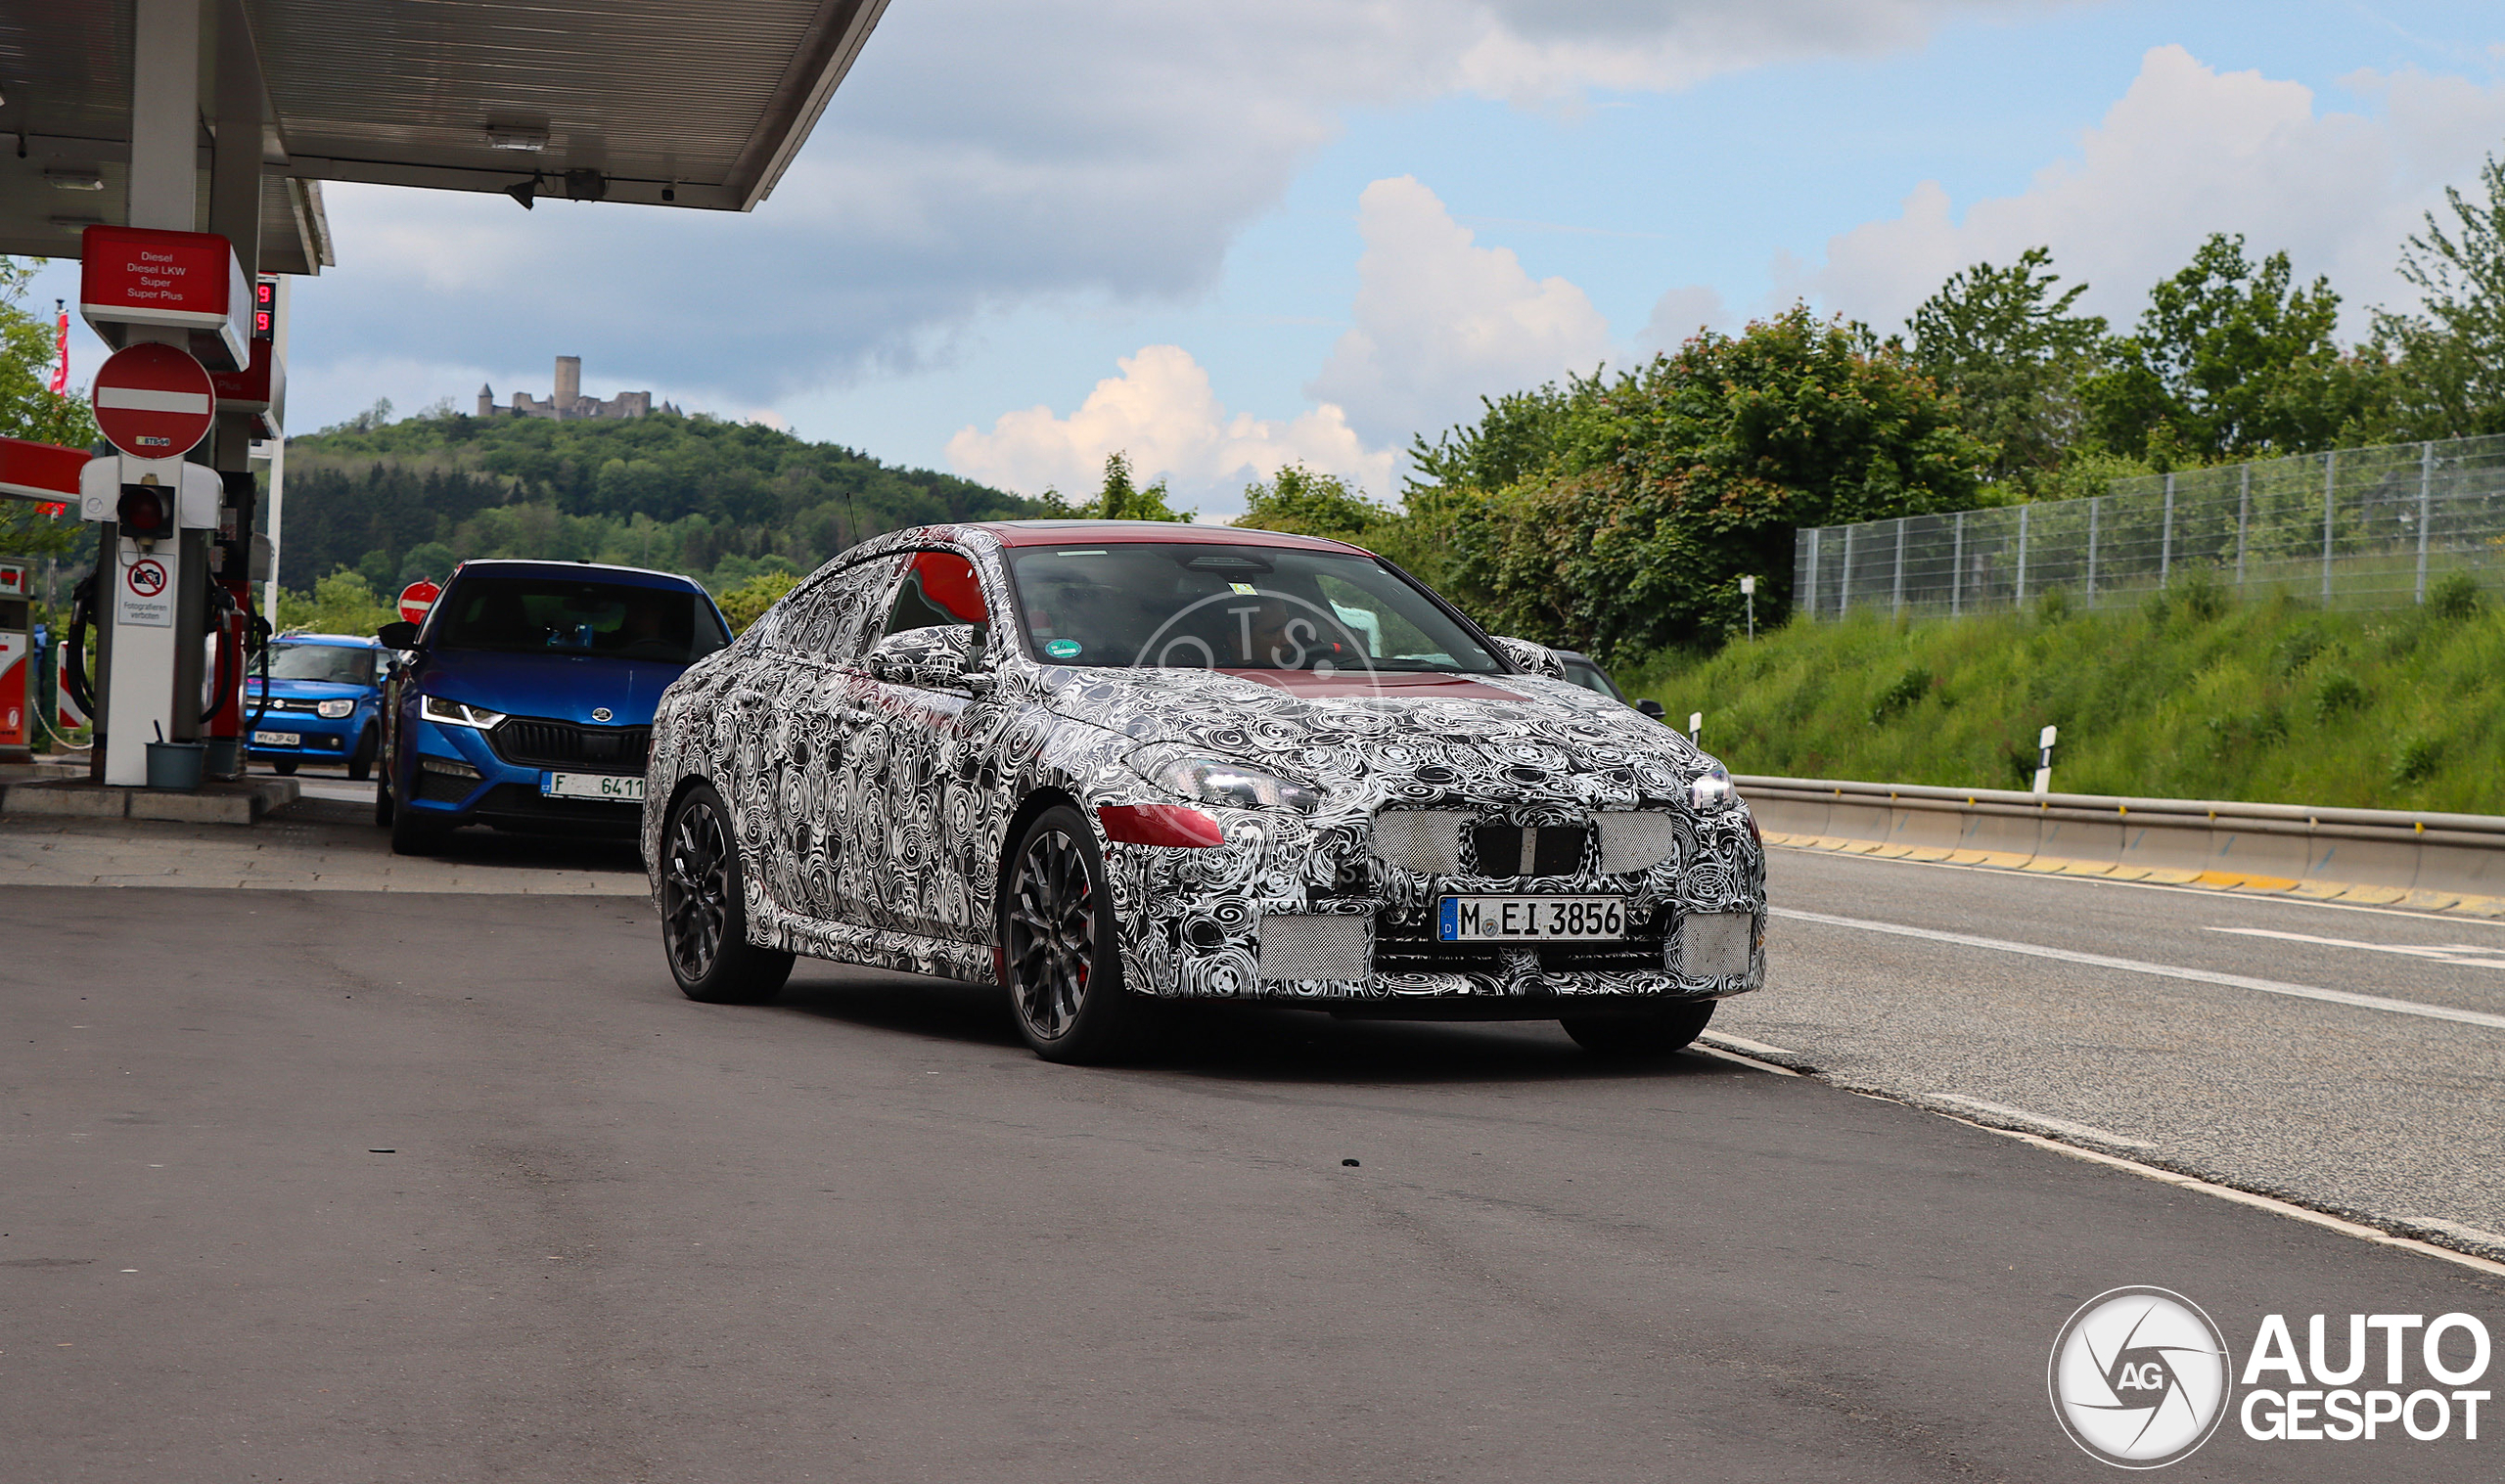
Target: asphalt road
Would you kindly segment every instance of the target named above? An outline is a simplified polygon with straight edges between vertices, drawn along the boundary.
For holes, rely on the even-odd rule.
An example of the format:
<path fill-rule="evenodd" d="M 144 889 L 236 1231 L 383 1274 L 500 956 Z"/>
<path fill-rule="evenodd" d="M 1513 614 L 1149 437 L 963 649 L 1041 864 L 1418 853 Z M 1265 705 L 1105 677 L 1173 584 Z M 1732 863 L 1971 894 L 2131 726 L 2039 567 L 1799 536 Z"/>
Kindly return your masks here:
<path fill-rule="evenodd" d="M 0 1480 L 80 1480 L 2046 1479 L 2111 1477 L 2057 1429 L 2045 1397 L 2045 1356 L 2064 1318 L 2114 1285 L 2162 1284 L 2199 1301 L 2243 1357 L 2263 1315 L 2476 1313 L 2505 1333 L 2505 1280 L 2071 1158 L 1910 1106 L 1695 1055 L 1647 1070 L 1597 1065 L 1549 1026 L 1387 1026 L 1271 1011 L 1202 1021 L 1146 1063 L 1111 1071 L 1048 1066 L 1024 1053 L 991 993 L 806 964 L 781 1006 L 709 1009 L 681 1000 L 660 965 L 649 908 L 632 899 L 11 886 L 0 913 Z M 2142 975 L 2109 984 L 2072 964 L 1786 920 L 1775 990 L 1734 1007 L 1727 1025 L 1877 1081 L 1893 1074 L 2147 1134 L 2129 1105 L 2077 1091 L 2094 1068 L 2124 1082 L 2270 1050 L 2354 1040 L 2368 1058 L 2474 1027 L 2276 998 Z M 1787 854 L 1777 879 L 1794 909 L 2066 944 L 2154 960 L 2233 906 L 2152 894 L 2110 909 L 2077 884 L 1845 872 Z M 2254 1443 L 2231 1421 L 2173 1479 L 2495 1479 L 2494 1418 L 2476 1442 Z M 2342 1099 L 2345 1061 L 2287 1078 Z M 2316 944 L 2274 976 L 2347 961 Z M 2446 977 L 2375 984 L 2437 1002 Z M 1951 1043 L 1936 1065 L 1907 1059 L 1924 1038 Z"/>

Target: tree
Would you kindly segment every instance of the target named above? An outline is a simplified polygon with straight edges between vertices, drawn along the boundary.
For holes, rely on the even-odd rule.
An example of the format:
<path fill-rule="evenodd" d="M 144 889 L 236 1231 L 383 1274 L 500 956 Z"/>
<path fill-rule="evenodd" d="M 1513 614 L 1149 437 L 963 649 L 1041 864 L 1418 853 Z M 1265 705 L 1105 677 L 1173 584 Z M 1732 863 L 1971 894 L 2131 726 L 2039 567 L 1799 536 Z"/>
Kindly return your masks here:
<path fill-rule="evenodd" d="M 1118 519 L 1187 522 L 1194 518 L 1194 512 L 1176 512 L 1169 507 L 1167 482 L 1161 477 L 1144 488 L 1136 487 L 1127 454 L 1118 450 L 1106 456 L 1103 487 L 1095 499 L 1074 507 L 1055 489 L 1048 489 L 1042 499 L 1044 515 L 1074 518 Z"/>
<path fill-rule="evenodd" d="M 344 566 L 316 582 L 310 599 L 282 590 L 279 618 L 282 629 L 351 635 L 371 635 L 397 616 L 396 609 L 384 602 L 364 576 Z"/>
<path fill-rule="evenodd" d="M 2365 435 L 2389 394 L 2389 378 L 2379 354 L 2345 355 L 2332 337 L 2340 299 L 2323 277 L 2296 289 L 2288 253 L 2274 252 L 2256 266 L 2245 259 L 2243 237 L 2213 233 L 2186 268 L 2156 286 L 2133 334 L 2108 341 L 2111 367 L 2087 378 L 2081 387 L 2089 434 L 2113 452 L 2171 467 L 2314 451 Z"/>
<path fill-rule="evenodd" d="M 1270 481 L 1253 483 L 1246 488 L 1247 512 L 1233 522 L 1237 527 L 1292 532 L 1363 543 L 1371 532 L 1397 518 L 1394 511 L 1364 499 L 1363 492 L 1333 473 L 1309 472 L 1296 463 L 1281 467 Z"/>
<path fill-rule="evenodd" d="M 2505 433 L 2505 166 L 2491 154 L 2480 175 L 2484 200 L 2471 200 L 2455 187 L 2445 191 L 2454 225 L 2449 230 L 2430 211 L 2424 232 L 2405 241 L 2398 272 L 2423 295 L 2420 314 L 2376 313 L 2376 338 L 2395 355 L 2395 433 L 2405 438 L 2441 438 Z"/>
<path fill-rule="evenodd" d="M 1794 527 L 1956 509 L 1975 504 L 1989 450 L 1956 424 L 1956 407 L 1892 345 L 1874 345 L 1864 328 L 1796 308 L 1734 337 L 1707 334 L 1613 382 L 1573 381 L 1548 433 L 1551 451 L 1542 470 L 1495 491 L 1429 491 L 1455 504 L 1461 597 L 1500 629 L 1623 660 L 1669 644 L 1717 644 L 1744 616 L 1737 577 L 1757 575 L 1759 621 L 1779 620 L 1790 599 Z"/>
<path fill-rule="evenodd" d="M 48 385 L 57 355 L 56 325 L 22 306 L 25 286 L 43 261 L 0 257 L 0 435 L 77 448 L 92 447 L 100 437 L 85 398 L 52 392 Z M 0 551 L 14 555 L 58 556 L 71 552 L 87 534 L 83 525 L 72 514 L 46 515 L 38 504 L 0 496 Z"/>
<path fill-rule="evenodd" d="M 1532 390 L 1511 392 L 1493 400 L 1481 395 L 1482 415 L 1477 423 L 1449 427 L 1431 447 L 1422 433 L 1413 437 L 1405 495 L 1413 508 L 1422 495 L 1431 501 L 1464 489 L 1489 493 L 1546 472 L 1559 454 L 1569 413 L 1577 400 L 1600 385 L 1598 368 L 1590 380 L 1570 376 L 1564 389 L 1552 382 Z"/>
<path fill-rule="evenodd" d="M 2094 368 L 2109 327 L 2103 317 L 2071 313 L 2087 284 L 2061 289 L 2047 247 L 2029 247 L 2007 269 L 1981 262 L 1958 272 L 1917 309 L 1907 325 L 1913 337 L 1912 363 L 1957 399 L 1961 424 L 1991 450 L 1988 478 L 2019 481 L 2031 491 L 2060 465 L 2079 430 L 2078 382 Z"/>

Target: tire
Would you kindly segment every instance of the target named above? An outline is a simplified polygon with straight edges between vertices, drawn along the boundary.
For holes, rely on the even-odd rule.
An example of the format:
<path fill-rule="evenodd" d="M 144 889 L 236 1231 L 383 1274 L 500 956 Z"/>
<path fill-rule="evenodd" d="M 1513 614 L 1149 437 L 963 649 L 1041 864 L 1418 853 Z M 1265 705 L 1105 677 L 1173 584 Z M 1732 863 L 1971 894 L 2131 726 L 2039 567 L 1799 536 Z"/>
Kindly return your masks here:
<path fill-rule="evenodd" d="M 1560 1023 L 1567 1033 L 1589 1053 L 1613 1058 L 1639 1059 L 1665 1057 L 1689 1046 L 1707 1029 L 1717 1002 L 1708 1000 L 1700 1002 L 1682 1002 L 1635 1012 L 1562 1018 Z"/>
<path fill-rule="evenodd" d="M 389 827 L 393 822 L 395 810 L 387 769 L 376 782 L 374 824 L 379 827 Z"/>
<path fill-rule="evenodd" d="M 1101 853 L 1083 817 L 1072 807 L 1060 804 L 1038 816 L 1016 843 L 1001 899 L 999 931 L 1013 1014 L 1026 1043 L 1045 1060 L 1081 1064 L 1112 1060 L 1132 1048 L 1144 1027 L 1149 1008 L 1123 985 L 1113 909 Z"/>
<path fill-rule="evenodd" d="M 437 853 L 450 831 L 426 819 L 416 810 L 403 812 L 390 808 L 391 848 L 394 854 L 406 856 L 423 856 Z M 378 805 L 378 814 L 384 813 L 385 806 Z"/>
<path fill-rule="evenodd" d="M 747 940 L 743 875 L 727 806 L 713 787 L 700 783 L 671 806 L 662 838 L 661 925 L 664 955 L 675 982 L 689 999 L 711 1004 L 750 1004 L 769 1002 L 780 994 L 795 963 L 792 954 L 756 947 Z"/>
<path fill-rule="evenodd" d="M 378 748 L 378 740 L 374 729 L 370 726 L 360 734 L 358 743 L 347 764 L 347 777 L 352 781 L 364 781 L 371 778 Z"/>
<path fill-rule="evenodd" d="M 274 772 L 281 776 L 294 776 L 298 770 L 300 760 L 290 758 L 281 758 L 273 761 L 272 766 Z"/>

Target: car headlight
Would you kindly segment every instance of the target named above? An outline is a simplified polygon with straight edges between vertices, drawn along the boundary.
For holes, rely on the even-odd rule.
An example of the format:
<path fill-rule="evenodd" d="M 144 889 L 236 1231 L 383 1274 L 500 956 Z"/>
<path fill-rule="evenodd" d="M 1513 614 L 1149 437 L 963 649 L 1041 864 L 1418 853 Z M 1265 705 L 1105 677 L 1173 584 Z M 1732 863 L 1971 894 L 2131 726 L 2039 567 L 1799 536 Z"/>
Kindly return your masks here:
<path fill-rule="evenodd" d="M 1317 789 L 1252 765 L 1201 755 L 1171 753 L 1134 762 L 1147 780 L 1168 792 L 1207 803 L 1235 808 L 1288 808 L 1307 812 L 1323 803 L 1324 795 Z"/>
<path fill-rule="evenodd" d="M 492 728 L 506 718 L 505 714 L 431 695 L 422 698 L 422 714 L 426 720 L 452 725 L 483 729 Z"/>
<path fill-rule="evenodd" d="M 1711 763 L 1706 771 L 1689 782 L 1688 796 L 1691 808 L 1698 816 L 1710 817 L 1727 813 L 1739 804 L 1740 798 L 1726 769 L 1720 763 Z"/>
<path fill-rule="evenodd" d="M 316 708 L 318 716 L 327 719 L 342 719 L 352 715 L 356 704 L 352 699 L 340 698 L 320 700 Z"/>

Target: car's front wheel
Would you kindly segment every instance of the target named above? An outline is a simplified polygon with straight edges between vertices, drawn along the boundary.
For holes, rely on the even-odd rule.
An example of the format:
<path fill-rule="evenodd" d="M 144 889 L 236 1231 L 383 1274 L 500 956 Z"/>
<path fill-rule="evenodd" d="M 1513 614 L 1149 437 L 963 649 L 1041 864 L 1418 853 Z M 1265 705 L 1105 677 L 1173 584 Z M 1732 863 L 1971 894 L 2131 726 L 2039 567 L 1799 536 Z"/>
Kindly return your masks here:
<path fill-rule="evenodd" d="M 1681 1002 L 1638 1012 L 1563 1018 L 1560 1023 L 1567 1033 L 1585 1050 L 1600 1056 L 1630 1059 L 1665 1057 L 1688 1047 L 1708 1028 L 1717 1001 Z"/>
<path fill-rule="evenodd" d="M 280 776 L 291 776 L 298 772 L 299 760 L 292 758 L 279 758 L 272 762 L 273 771 Z"/>
<path fill-rule="evenodd" d="M 358 742 L 347 764 L 347 776 L 352 781 L 366 781 L 371 775 L 377 754 L 378 741 L 375 728 L 369 727 L 360 733 Z"/>
<path fill-rule="evenodd" d="M 1021 1033 L 1040 1057 L 1063 1062 L 1097 1062 L 1119 1055 L 1135 1038 L 1146 1008 L 1123 987 L 1112 907 L 1101 854 L 1083 817 L 1073 807 L 1059 805 L 1042 813 L 1017 842 L 1001 904 L 1001 931 L 1009 994 Z"/>
<path fill-rule="evenodd" d="M 661 916 L 665 956 L 675 981 L 689 998 L 709 1004 L 761 1003 L 779 995 L 793 967 L 794 956 L 748 943 L 741 867 L 734 844 L 728 808 L 713 787 L 699 784 L 672 805 L 662 836 Z"/>

